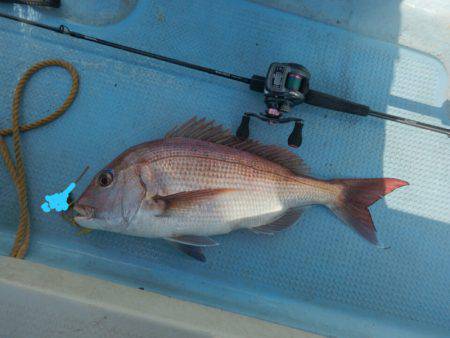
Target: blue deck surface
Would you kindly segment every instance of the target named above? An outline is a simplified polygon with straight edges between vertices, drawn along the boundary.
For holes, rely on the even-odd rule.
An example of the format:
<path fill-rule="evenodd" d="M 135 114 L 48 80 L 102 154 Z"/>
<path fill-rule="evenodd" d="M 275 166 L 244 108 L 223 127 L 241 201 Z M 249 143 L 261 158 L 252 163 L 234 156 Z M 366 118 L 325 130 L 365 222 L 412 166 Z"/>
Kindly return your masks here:
<path fill-rule="evenodd" d="M 0 89 L 0 128 L 9 127 L 12 92 L 21 74 L 32 64 L 43 59 L 61 58 L 73 63 L 80 75 L 80 92 L 69 112 L 54 123 L 22 135 L 32 213 L 32 242 L 28 258 L 33 261 L 201 303 L 322 334 L 343 337 L 377 337 L 450 336 L 450 316 L 450 140 L 444 136 L 393 123 L 341 114 L 304 105 L 295 109 L 305 121 L 303 146 L 297 151 L 310 166 L 314 176 L 324 178 L 365 177 L 395 177 L 409 181 L 410 186 L 398 190 L 371 208 L 380 240 L 391 249 L 380 250 L 362 240 L 324 208 L 316 207 L 307 211 L 297 225 L 271 238 L 242 231 L 215 238 L 222 245 L 205 250 L 209 262 L 202 264 L 178 252 L 161 240 L 137 238 L 102 232 L 80 236 L 55 213 L 47 214 L 39 209 L 44 196 L 64 189 L 87 165 L 91 166 L 88 177 L 130 146 L 163 136 L 165 132 L 194 115 L 209 117 L 233 129 L 237 127 L 244 111 L 263 111 L 263 96 L 247 89 L 245 85 L 62 36 L 39 29 L 0 19 Z M 449 76 L 440 62 L 430 56 L 362 36 L 247 1 L 158 1 L 116 2 L 108 15 L 88 16 L 67 15 L 69 9 L 39 11 L 2 4 L 0 10 L 56 25 L 64 23 L 74 30 L 192 62 L 247 76 L 265 73 L 271 61 L 298 62 L 308 67 L 313 75 L 311 87 L 369 105 L 375 109 L 439 125 L 449 125 L 443 106 Z M 32 79 L 25 93 L 22 122 L 31 121 L 48 114 L 61 103 L 70 87 L 70 77 L 61 69 L 45 69 Z M 0 253 L 8 255 L 19 215 L 16 194 L 5 167 L 0 164 Z M 255 122 L 252 126 L 252 136 L 266 143 L 285 145 L 290 126 L 273 127 Z M 88 181 L 84 179 L 74 192 L 79 194 Z"/>

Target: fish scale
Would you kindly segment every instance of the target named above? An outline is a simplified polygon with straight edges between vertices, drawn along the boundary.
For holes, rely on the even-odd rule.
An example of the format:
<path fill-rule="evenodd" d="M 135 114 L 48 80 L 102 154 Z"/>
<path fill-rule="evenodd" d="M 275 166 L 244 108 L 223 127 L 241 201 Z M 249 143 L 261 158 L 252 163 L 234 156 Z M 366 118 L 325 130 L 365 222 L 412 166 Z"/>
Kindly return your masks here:
<path fill-rule="evenodd" d="M 235 224 L 231 224 L 222 230 L 213 228 L 223 226 L 224 221 L 231 222 L 269 213 L 271 214 L 283 211 L 283 207 L 279 193 L 282 189 L 274 179 L 262 173 L 240 165 L 236 163 L 226 162 L 211 157 L 205 158 L 191 157 L 192 153 L 187 146 L 185 156 L 167 157 L 162 160 L 152 162 L 151 168 L 159 167 L 165 173 L 161 188 L 171 194 L 181 191 L 193 191 L 202 189 L 231 188 L 237 191 L 233 193 L 227 194 L 211 202 L 192 207 L 188 212 L 180 212 L 177 218 L 164 218 L 166 228 L 175 222 L 180 222 L 184 224 L 186 233 L 207 234 L 228 232 Z M 286 186 L 292 191 L 292 187 Z"/>
<path fill-rule="evenodd" d="M 272 234 L 282 230 L 297 222 L 304 207 L 317 204 L 327 206 L 343 221 L 372 243 L 378 244 L 375 229 L 368 207 L 384 195 L 408 183 L 397 179 L 343 179 L 324 181 L 310 177 L 301 159 L 290 151 L 276 146 L 267 146 L 251 140 L 242 141 L 233 136 L 230 131 L 206 121 L 194 118 L 169 133 L 166 138 L 134 146 L 121 154 L 96 175 L 75 206 L 79 214 L 75 220 L 81 225 L 89 228 L 119 232 L 130 235 L 146 237 L 161 237 L 178 243 L 180 249 L 194 257 L 203 260 L 203 253 L 196 246 L 216 245 L 215 241 L 207 237 L 245 228 L 261 233 Z"/>

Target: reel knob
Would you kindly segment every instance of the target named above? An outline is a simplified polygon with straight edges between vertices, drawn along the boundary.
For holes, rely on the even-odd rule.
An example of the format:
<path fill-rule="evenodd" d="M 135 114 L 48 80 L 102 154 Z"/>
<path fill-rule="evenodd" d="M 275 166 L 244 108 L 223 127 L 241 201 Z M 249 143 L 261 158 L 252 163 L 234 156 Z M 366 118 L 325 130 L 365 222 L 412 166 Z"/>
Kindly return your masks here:
<path fill-rule="evenodd" d="M 248 115 L 244 114 L 242 118 L 241 123 L 238 129 L 237 130 L 236 135 L 239 139 L 244 140 L 248 139 L 249 135 L 249 126 L 250 118 Z"/>
<path fill-rule="evenodd" d="M 294 127 L 294 128 L 290 135 L 288 139 L 288 145 L 295 148 L 299 148 L 301 146 L 302 142 L 302 133 L 303 123 L 300 121 L 296 121 Z"/>

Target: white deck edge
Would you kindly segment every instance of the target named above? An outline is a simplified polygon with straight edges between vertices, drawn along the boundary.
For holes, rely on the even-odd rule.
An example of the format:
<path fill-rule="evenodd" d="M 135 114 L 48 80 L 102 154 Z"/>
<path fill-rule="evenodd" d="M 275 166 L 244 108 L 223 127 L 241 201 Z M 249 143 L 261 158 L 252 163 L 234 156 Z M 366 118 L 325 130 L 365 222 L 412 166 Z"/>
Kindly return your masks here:
<path fill-rule="evenodd" d="M 1 337 L 5 334 L 18 338 L 28 336 L 32 333 L 34 337 L 120 337 L 127 332 L 133 337 L 290 337 L 311 338 L 319 336 L 313 334 L 221 310 L 160 295 L 152 292 L 139 290 L 86 276 L 52 268 L 39 264 L 7 257 L 0 257 L 0 297 L 2 305 L 0 309 Z M 24 325 L 17 327 L 17 318 L 20 314 L 23 318 Z"/>

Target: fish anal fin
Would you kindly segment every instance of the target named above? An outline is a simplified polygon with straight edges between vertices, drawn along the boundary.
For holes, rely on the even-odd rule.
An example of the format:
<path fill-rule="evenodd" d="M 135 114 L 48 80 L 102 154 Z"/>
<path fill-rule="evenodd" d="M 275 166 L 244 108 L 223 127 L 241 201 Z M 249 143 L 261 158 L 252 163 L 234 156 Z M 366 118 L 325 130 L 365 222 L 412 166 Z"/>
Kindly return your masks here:
<path fill-rule="evenodd" d="M 246 140 L 240 140 L 229 130 L 220 125 L 216 125 L 213 121 L 207 121 L 205 118 L 199 119 L 195 117 L 178 127 L 176 127 L 166 134 L 165 138 L 172 138 L 181 137 L 201 140 L 226 146 L 247 152 L 261 157 L 278 164 L 288 169 L 298 175 L 309 175 L 309 170 L 300 157 L 287 149 L 273 145 L 264 145 L 259 142 L 250 139 Z"/>
<path fill-rule="evenodd" d="M 235 189 L 222 188 L 218 189 L 207 189 L 191 191 L 186 191 L 180 192 L 173 194 L 164 196 L 156 195 L 152 197 L 153 201 L 162 209 L 162 215 L 167 212 L 172 210 L 181 209 L 188 209 L 193 206 L 197 205 L 205 201 L 209 200 L 222 194 L 232 192 L 237 190 Z"/>
<path fill-rule="evenodd" d="M 292 225 L 296 223 L 301 216 L 305 208 L 289 208 L 285 213 L 275 220 L 270 223 L 250 229 L 257 233 L 272 235 L 287 228 Z"/>

